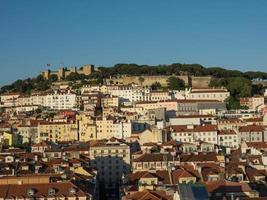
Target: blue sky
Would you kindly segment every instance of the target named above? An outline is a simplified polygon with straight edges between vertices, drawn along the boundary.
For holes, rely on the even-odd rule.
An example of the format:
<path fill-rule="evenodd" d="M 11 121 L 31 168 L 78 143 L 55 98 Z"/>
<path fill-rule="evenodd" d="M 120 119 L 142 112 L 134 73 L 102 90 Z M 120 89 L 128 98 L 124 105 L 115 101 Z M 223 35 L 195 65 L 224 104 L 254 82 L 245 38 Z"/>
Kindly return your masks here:
<path fill-rule="evenodd" d="M 46 68 L 46 64 L 51 62 L 53 70 L 61 64 L 65 66 L 74 65 L 79 66 L 86 63 L 105 66 L 111 66 L 117 63 L 162 64 L 168 64 L 176 62 L 185 63 L 198 63 L 208 67 L 219 66 L 234 69 L 267 71 L 267 0 L 261 0 L 225 0 L 221 1 L 207 0 L 188 0 L 184 1 L 176 0 L 92 0 L 44 0 L 0 0 L 0 84 L 7 84 L 19 78 L 33 77 Z"/>

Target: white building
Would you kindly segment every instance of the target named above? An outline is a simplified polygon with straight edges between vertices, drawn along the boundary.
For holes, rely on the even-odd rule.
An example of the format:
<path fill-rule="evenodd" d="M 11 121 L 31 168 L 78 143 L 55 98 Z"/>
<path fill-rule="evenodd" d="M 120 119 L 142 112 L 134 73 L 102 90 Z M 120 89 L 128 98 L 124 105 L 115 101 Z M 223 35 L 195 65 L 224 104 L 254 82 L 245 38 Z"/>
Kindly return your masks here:
<path fill-rule="evenodd" d="M 149 100 L 152 101 L 159 101 L 170 100 L 171 98 L 171 94 L 170 96 L 169 91 L 151 91 L 149 95 Z"/>
<path fill-rule="evenodd" d="M 227 147 L 236 148 L 234 149 L 238 148 L 239 144 L 238 140 L 238 136 L 236 132 L 233 130 L 221 130 L 223 131 L 218 131 L 218 145 L 221 145 Z"/>
<path fill-rule="evenodd" d="M 33 93 L 33 94 L 26 96 L 21 96 L 17 99 L 16 104 L 18 106 L 37 105 L 41 105 L 43 106 L 45 102 L 45 100 L 46 94 L 42 93 Z"/>
<path fill-rule="evenodd" d="M 240 98 L 240 105 L 242 106 L 246 106 L 250 109 L 255 110 L 259 110 L 264 107 L 265 107 L 264 102 L 264 97 L 262 96 L 256 96 L 252 97 Z"/>
<path fill-rule="evenodd" d="M 179 99 L 184 100 L 185 98 L 185 90 L 179 90 L 181 91 L 177 90 L 173 90 L 172 92 L 175 99 Z"/>
<path fill-rule="evenodd" d="M 38 105 L 50 108 L 56 110 L 73 109 L 77 107 L 77 95 L 69 90 L 68 91 L 64 90 L 54 90 L 56 91 L 45 93 L 34 93 L 28 96 L 21 96 L 17 98 L 16 97 L 15 105 L 18 106 L 38 106 Z"/>
<path fill-rule="evenodd" d="M 150 89 L 149 87 L 133 86 L 109 86 L 108 89 L 108 93 L 113 96 L 117 96 L 121 98 L 123 103 L 128 101 L 133 102 L 144 101 L 148 101 L 150 98 Z"/>
<path fill-rule="evenodd" d="M 96 124 L 97 130 L 96 128 L 97 134 L 96 132 L 97 138 L 98 139 L 108 139 L 113 137 L 120 138 L 126 138 L 131 136 L 132 130 L 132 124 L 130 120 L 122 119 L 123 118 L 107 117 L 103 117 L 102 119 L 98 119 L 96 120 Z"/>
<path fill-rule="evenodd" d="M 195 100 L 217 100 L 222 102 L 226 100 L 230 95 L 230 92 L 225 89 L 218 89 L 209 88 L 205 89 L 190 89 L 186 91 L 186 99 Z"/>
<path fill-rule="evenodd" d="M 19 97 L 22 94 L 18 93 L 5 93 L 1 95 L 0 96 L 0 107 L 11 107 L 16 105 L 16 102 Z"/>
<path fill-rule="evenodd" d="M 76 108 L 77 104 L 76 99 L 76 94 L 73 93 L 69 91 L 66 92 L 54 91 L 54 93 L 50 93 L 45 96 L 44 105 L 46 107 L 48 107 L 52 109 L 57 110 L 71 109 Z"/>
<path fill-rule="evenodd" d="M 190 125 L 184 125 L 170 126 L 170 128 L 169 128 L 172 139 L 174 139 L 181 142 L 189 142 L 189 143 L 202 141 L 214 144 L 217 144 L 217 125 L 213 125 L 205 124 L 207 125 L 202 124 L 204 125 L 196 125 L 198 126 Z"/>
<path fill-rule="evenodd" d="M 169 120 L 170 125 L 199 125 L 203 123 L 208 123 L 215 124 L 216 122 L 215 117 L 211 115 L 181 115 L 174 117 L 170 117 Z"/>

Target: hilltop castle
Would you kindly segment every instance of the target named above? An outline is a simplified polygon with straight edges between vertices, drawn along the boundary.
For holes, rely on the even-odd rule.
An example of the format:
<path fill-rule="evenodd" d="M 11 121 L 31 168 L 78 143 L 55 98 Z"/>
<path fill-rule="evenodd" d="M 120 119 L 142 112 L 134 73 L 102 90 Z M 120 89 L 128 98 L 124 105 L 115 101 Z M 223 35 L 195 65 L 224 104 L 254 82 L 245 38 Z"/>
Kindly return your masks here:
<path fill-rule="evenodd" d="M 68 69 L 69 68 L 60 68 L 56 71 L 47 70 L 43 72 L 42 71 L 42 76 L 46 79 L 47 79 L 52 75 L 57 75 L 58 79 L 60 80 L 64 79 L 72 73 L 76 73 L 80 74 L 89 75 L 94 71 L 94 65 L 91 65 L 87 64 L 78 69 L 77 67 L 72 67 Z"/>

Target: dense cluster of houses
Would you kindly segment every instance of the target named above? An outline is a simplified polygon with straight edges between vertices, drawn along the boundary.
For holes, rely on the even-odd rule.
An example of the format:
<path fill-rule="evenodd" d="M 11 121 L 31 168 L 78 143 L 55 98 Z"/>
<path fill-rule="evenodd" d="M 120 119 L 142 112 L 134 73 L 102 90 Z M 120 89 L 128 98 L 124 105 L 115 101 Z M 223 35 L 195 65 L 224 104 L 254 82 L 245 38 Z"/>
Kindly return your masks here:
<path fill-rule="evenodd" d="M 125 85 L 105 85 L 93 86 L 85 85 L 79 89 L 74 90 L 58 88 L 26 95 L 15 93 L 5 93 L 0 95 L 0 199 L 108 199 L 141 200 L 232 199 L 263 199 L 267 194 L 267 111 L 264 96 L 241 99 L 241 104 L 249 109 L 230 111 L 226 109 L 225 101 L 230 95 L 225 88 L 192 88 L 181 91 L 175 91 L 167 89 L 154 90 L 149 86 Z"/>

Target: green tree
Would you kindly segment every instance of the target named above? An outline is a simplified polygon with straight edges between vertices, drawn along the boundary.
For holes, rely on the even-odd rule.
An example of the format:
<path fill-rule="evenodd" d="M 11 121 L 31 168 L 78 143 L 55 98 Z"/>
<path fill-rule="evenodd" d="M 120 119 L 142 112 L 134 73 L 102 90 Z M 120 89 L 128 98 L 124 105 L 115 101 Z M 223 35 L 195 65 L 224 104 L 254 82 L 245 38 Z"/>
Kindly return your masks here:
<path fill-rule="evenodd" d="M 138 80 L 139 81 L 142 86 L 144 84 L 142 83 L 146 80 L 142 77 L 139 77 Z"/>
<path fill-rule="evenodd" d="M 162 88 L 161 84 L 158 82 L 156 82 L 151 85 L 152 90 L 157 90 Z"/>
<path fill-rule="evenodd" d="M 58 76 L 55 74 L 53 74 L 49 76 L 49 80 L 50 82 L 54 82 L 58 81 Z"/>
<path fill-rule="evenodd" d="M 89 77 L 85 76 L 87 75 L 81 74 L 80 74 L 72 72 L 72 73 L 69 74 L 66 78 L 67 81 L 70 81 L 83 80 Z"/>
<path fill-rule="evenodd" d="M 230 78 L 226 87 L 230 92 L 232 96 L 239 98 L 240 97 L 246 97 L 251 96 L 252 86 L 251 81 L 245 78 L 241 77 L 237 77 L 235 78 Z"/>
<path fill-rule="evenodd" d="M 226 106 L 228 110 L 233 110 L 240 109 L 240 102 L 238 98 L 231 96 L 227 98 L 226 101 Z"/>
<path fill-rule="evenodd" d="M 173 76 L 171 76 L 168 80 L 168 85 L 169 89 L 174 90 L 181 90 L 185 88 L 185 84 L 184 81 L 177 77 Z"/>

